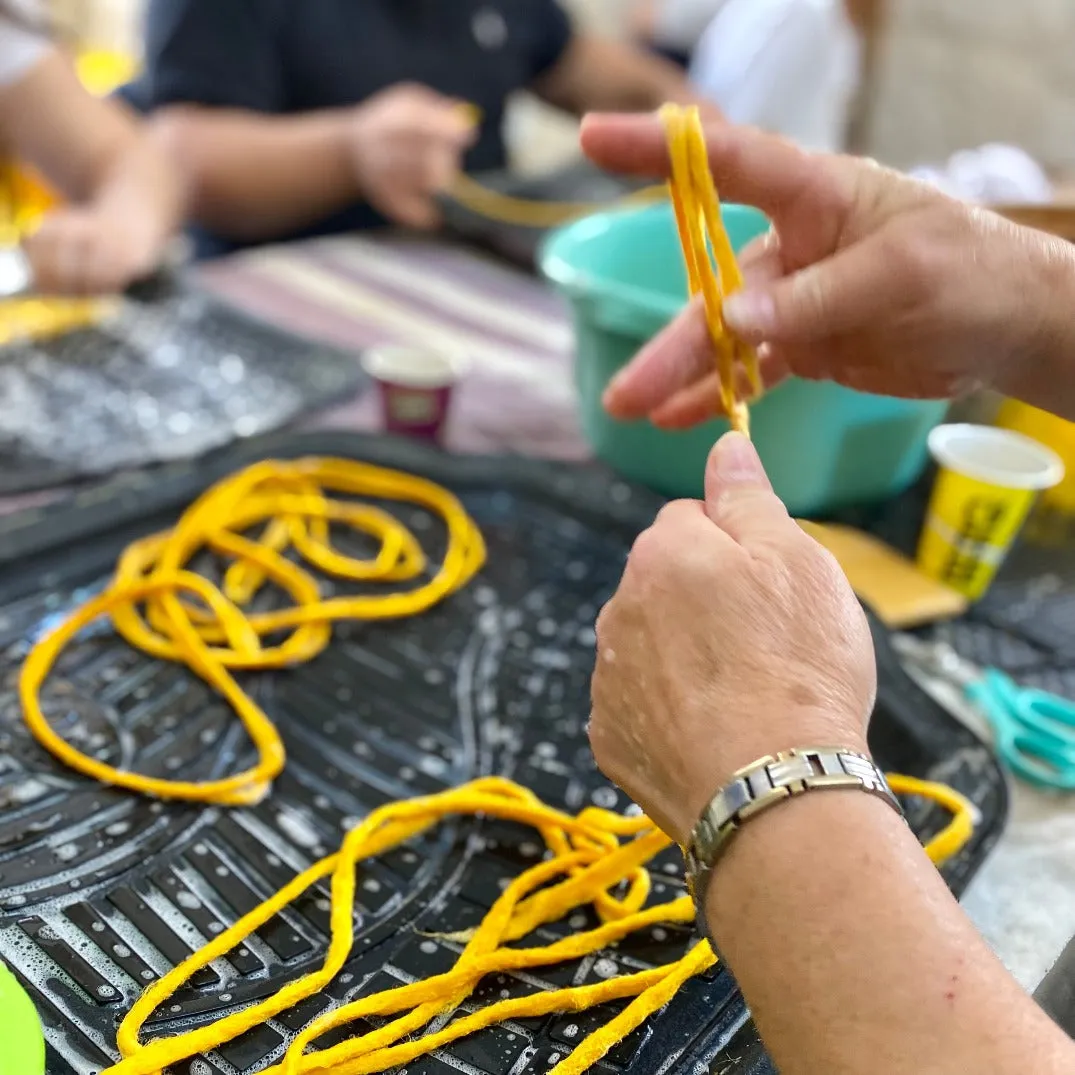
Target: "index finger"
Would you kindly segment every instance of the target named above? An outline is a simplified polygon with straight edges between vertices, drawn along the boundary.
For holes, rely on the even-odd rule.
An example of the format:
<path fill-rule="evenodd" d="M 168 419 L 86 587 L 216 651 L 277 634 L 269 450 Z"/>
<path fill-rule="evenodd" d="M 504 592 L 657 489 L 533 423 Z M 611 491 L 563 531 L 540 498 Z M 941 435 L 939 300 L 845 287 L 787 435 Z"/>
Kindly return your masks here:
<path fill-rule="evenodd" d="M 723 198 L 755 206 L 770 216 L 776 216 L 810 190 L 817 182 L 818 170 L 824 166 L 823 159 L 800 150 L 788 141 L 755 129 L 711 121 L 705 125 L 705 136 L 714 180 Z M 584 152 L 595 164 L 609 171 L 647 177 L 668 177 L 670 167 L 665 128 L 657 113 L 640 114 L 591 114 L 585 117 L 581 131 L 581 144 Z"/>

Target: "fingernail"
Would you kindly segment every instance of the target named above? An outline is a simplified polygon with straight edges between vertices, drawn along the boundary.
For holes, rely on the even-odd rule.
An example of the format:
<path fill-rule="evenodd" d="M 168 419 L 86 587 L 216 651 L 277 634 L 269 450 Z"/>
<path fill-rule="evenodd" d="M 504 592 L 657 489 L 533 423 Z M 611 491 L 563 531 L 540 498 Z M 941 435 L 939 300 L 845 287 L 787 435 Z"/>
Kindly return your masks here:
<path fill-rule="evenodd" d="M 774 301 L 771 295 L 764 291 L 743 290 L 735 293 L 724 299 L 723 314 L 726 323 L 733 332 L 745 335 L 757 335 L 771 332 L 776 326 L 776 310 Z"/>
<path fill-rule="evenodd" d="M 758 453 L 750 440 L 739 432 L 730 432 L 723 436 L 716 446 L 713 461 L 715 476 L 723 488 L 730 486 L 749 486 L 768 485 L 768 479 Z"/>
<path fill-rule="evenodd" d="M 622 370 L 612 377 L 605 389 L 602 396 L 602 404 L 606 410 L 615 410 L 618 396 L 627 379 L 626 370 Z"/>

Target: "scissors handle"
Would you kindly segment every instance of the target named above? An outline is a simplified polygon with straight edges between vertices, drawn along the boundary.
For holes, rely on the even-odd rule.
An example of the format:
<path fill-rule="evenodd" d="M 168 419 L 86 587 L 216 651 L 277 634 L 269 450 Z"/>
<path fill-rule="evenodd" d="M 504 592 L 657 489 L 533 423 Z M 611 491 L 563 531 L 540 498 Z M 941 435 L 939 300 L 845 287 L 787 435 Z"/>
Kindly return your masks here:
<path fill-rule="evenodd" d="M 979 682 L 968 685 L 966 695 L 988 715 L 995 732 L 997 753 L 1015 773 L 1034 785 L 1060 790 L 1075 790 L 1075 704 L 1044 691 L 1019 687 L 1010 677 L 995 669 L 989 669 Z"/>

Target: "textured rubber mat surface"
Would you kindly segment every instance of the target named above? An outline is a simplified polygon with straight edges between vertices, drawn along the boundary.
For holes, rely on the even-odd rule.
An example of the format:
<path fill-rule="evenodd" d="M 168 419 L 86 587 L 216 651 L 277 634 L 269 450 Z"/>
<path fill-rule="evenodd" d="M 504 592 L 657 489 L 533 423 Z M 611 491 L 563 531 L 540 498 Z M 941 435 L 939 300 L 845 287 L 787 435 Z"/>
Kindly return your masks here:
<path fill-rule="evenodd" d="M 555 806 L 627 808 L 626 799 L 595 770 L 585 737 L 596 613 L 618 580 L 632 538 L 652 517 L 657 503 L 595 469 L 451 458 L 401 443 L 325 433 L 246 445 L 198 464 L 129 477 L 69 510 L 0 523 L 0 931 L 0 954 L 30 989 L 47 1029 L 50 1075 L 89 1075 L 113 1060 L 116 1023 L 143 987 L 336 844 L 353 821 L 389 799 L 437 790 L 488 772 L 511 775 Z M 310 665 L 245 681 L 283 732 L 289 761 L 269 800 L 255 808 L 226 810 L 154 803 L 76 778 L 46 757 L 23 729 L 14 692 L 16 670 L 34 635 L 103 582 L 119 550 L 130 537 L 167 524 L 209 482 L 258 458 L 311 454 L 352 456 L 426 475 L 457 490 L 487 537 L 490 564 L 469 587 L 423 617 L 389 624 L 340 624 L 330 649 Z M 479 920 L 509 878 L 541 856 L 539 838 L 523 827 L 474 821 L 452 824 L 361 869 L 353 958 L 327 991 L 209 1056 L 175 1069 L 174 1075 L 249 1075 L 280 1053 L 287 1040 L 330 1004 L 449 968 L 458 949 L 427 934 L 462 930 Z M 109 762 L 175 778 L 217 777 L 240 766 L 248 754 L 238 724 L 215 696 L 183 669 L 135 654 L 103 626 L 73 643 L 43 692 L 50 718 L 69 739 Z M 1007 805 L 1003 781 L 987 750 L 904 678 L 880 634 L 882 695 L 874 727 L 874 745 L 883 764 L 917 775 L 941 776 L 973 797 L 983 815 L 975 840 L 945 873 L 957 891 L 966 883 L 999 833 Z M 614 1050 L 605 1067 L 629 1073 L 763 1073 L 769 1065 L 743 1025 L 746 1013 L 731 978 L 720 970 L 690 983 L 666 1010 Z M 148 1024 L 149 1033 L 169 1033 L 266 995 L 320 962 L 328 934 L 328 891 L 313 891 L 183 988 Z M 616 1008 L 530 1021 L 489 1030 L 408 1067 L 409 1073 L 543 1073 Z M 468 1003 L 475 1005 L 552 986 L 590 982 L 677 958 L 693 940 L 688 931 L 669 927 L 638 935 L 595 957 L 525 975 L 488 978 Z M 678 852 L 658 862 L 652 900 L 666 901 L 684 892 Z M 444 542 L 439 524 L 421 510 L 395 507 L 434 555 Z M 915 829 L 925 835 L 943 820 L 931 810 L 910 813 Z M 592 923 L 582 912 L 548 930 L 554 936 Z"/>
<path fill-rule="evenodd" d="M 268 433 L 352 393 L 366 381 L 354 356 L 300 339 L 237 310 L 178 277 L 163 276 L 125 295 L 114 314 L 103 322 L 48 339 L 14 343 L 0 348 L 0 494 L 33 489 L 170 459 L 195 457 L 239 439 Z"/>

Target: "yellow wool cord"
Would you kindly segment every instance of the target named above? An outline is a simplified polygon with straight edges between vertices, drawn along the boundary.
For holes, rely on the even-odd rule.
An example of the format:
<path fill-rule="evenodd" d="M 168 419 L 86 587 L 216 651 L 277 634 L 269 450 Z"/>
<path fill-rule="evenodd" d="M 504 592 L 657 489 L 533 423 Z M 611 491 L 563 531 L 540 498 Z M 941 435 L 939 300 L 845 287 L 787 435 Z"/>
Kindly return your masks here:
<path fill-rule="evenodd" d="M 710 167 L 702 122 L 697 107 L 684 108 L 670 104 L 660 110 L 668 140 L 671 171 L 669 189 L 686 265 L 690 295 L 702 295 L 709 334 L 717 357 L 722 407 L 736 430 L 749 436 L 749 415 L 746 403 L 738 399 L 737 380 L 739 366 L 745 370 L 753 396 L 760 396 L 763 387 L 756 352 L 730 335 L 723 321 L 723 298 L 742 288 L 743 278 L 722 220 L 719 200 Z"/>
<path fill-rule="evenodd" d="M 454 495 L 424 479 L 351 461 L 311 458 L 257 464 L 214 485 L 187 510 L 173 529 L 136 542 L 123 553 L 109 587 L 36 644 L 22 668 L 19 689 L 27 722 L 37 740 L 67 765 L 104 782 L 160 798 L 233 805 L 259 802 L 284 764 L 284 747 L 269 718 L 232 678 L 231 670 L 284 668 L 313 658 L 328 645 L 334 620 L 396 618 L 418 614 L 465 585 L 484 563 L 485 547 L 478 529 Z M 339 851 L 315 864 L 144 991 L 118 1029 L 119 1062 L 101 1075 L 161 1075 L 169 1066 L 212 1050 L 323 990 L 341 970 L 353 949 L 356 866 L 412 839 L 448 817 L 497 818 L 531 826 L 541 835 L 551 856 L 514 879 L 476 929 L 452 937 L 463 949 L 451 971 L 344 1004 L 320 1017 L 292 1041 L 272 1075 L 360 1075 L 394 1068 L 493 1024 L 627 1000 L 627 1006 L 552 1070 L 553 1075 L 573 1075 L 588 1068 L 671 999 L 686 980 L 712 966 L 716 959 L 705 941 L 676 963 L 598 983 L 497 1002 L 423 1036 L 429 1023 L 463 1005 L 484 976 L 547 966 L 604 951 L 632 933 L 668 923 L 690 924 L 695 914 L 689 896 L 647 908 L 651 887 L 647 864 L 671 844 L 644 816 L 628 818 L 591 807 L 573 816 L 542 804 L 532 792 L 502 778 L 488 777 L 440 794 L 384 805 L 347 833 Z M 39 690 L 63 648 L 85 627 L 104 614 L 131 645 L 150 655 L 184 664 L 228 699 L 258 750 L 255 767 L 222 780 L 187 782 L 141 776 L 87 757 L 52 731 L 40 705 Z M 142 1044 L 138 1036 L 146 1020 L 198 971 L 237 946 L 314 884 L 327 878 L 331 888 L 330 939 L 322 965 L 266 999 L 188 1032 Z M 348 580 L 414 583 L 428 566 L 415 536 L 386 511 L 349 498 L 362 496 L 421 505 L 443 518 L 449 535 L 442 563 L 431 579 L 407 591 L 323 599 L 315 576 L 286 556 L 292 550 L 324 573 Z M 958 851 L 974 831 L 972 805 L 949 788 L 893 776 L 895 790 L 936 800 L 954 813 L 950 824 L 925 849 L 938 864 Z M 527 941 L 535 930 L 590 905 L 600 918 L 597 927 L 536 948 Z M 331 545 L 330 523 L 379 539 L 379 552 L 367 561 L 344 555 Z M 365 1017 L 389 1018 L 385 1025 L 321 1051 L 308 1051 L 325 1032 Z M 243 610 L 269 581 L 294 602 L 283 610 L 257 613 Z M 228 563 L 220 587 L 190 568 L 193 559 L 208 551 Z M 258 541 L 243 535 L 261 526 Z"/>
<path fill-rule="evenodd" d="M 313 458 L 290 462 L 261 462 L 215 485 L 186 511 L 173 530 L 137 541 L 125 551 L 107 591 L 88 602 L 33 648 L 20 673 L 19 691 L 26 722 L 38 741 L 65 764 L 102 782 L 160 798 L 238 805 L 260 802 L 285 763 L 284 747 L 272 722 L 235 681 L 231 670 L 277 669 L 313 659 L 329 644 L 333 621 L 399 618 L 419 614 L 466 584 L 485 562 L 485 547 L 480 532 L 456 498 L 441 487 L 420 478 L 351 461 Z M 60 652 L 82 629 L 107 613 L 117 630 L 132 646 L 156 657 L 185 664 L 231 703 L 258 752 L 254 768 L 221 780 L 202 782 L 175 781 L 123 771 L 82 753 L 53 731 L 43 712 L 38 692 Z M 426 559 L 414 535 L 388 513 L 365 504 L 326 498 L 325 491 L 415 503 L 441 516 L 448 529 L 448 543 L 441 568 L 431 580 L 409 591 L 323 599 L 316 578 L 283 554 L 290 543 L 316 567 L 347 580 L 404 582 L 414 580 L 426 569 Z M 366 561 L 341 555 L 329 542 L 330 522 L 380 539 L 380 553 Z M 207 550 L 233 560 L 222 589 L 187 568 L 194 556 Z M 242 609 L 266 581 L 273 581 L 295 604 L 279 611 L 247 614 Z M 242 536 L 242 532 L 268 520 L 261 543 Z M 290 631 L 284 641 L 264 646 L 262 638 Z"/>
<path fill-rule="evenodd" d="M 464 173 L 458 173 L 448 191 L 451 198 L 477 215 L 511 225 L 540 229 L 554 228 L 586 216 L 612 209 L 650 204 L 667 199 L 667 191 L 663 185 L 650 186 L 618 198 L 608 203 L 586 202 L 545 202 L 507 195 L 486 187 Z"/>
<path fill-rule="evenodd" d="M 586 216 L 613 208 L 637 204 L 641 205 L 663 200 L 668 196 L 664 185 L 654 185 L 607 203 L 587 202 L 561 202 L 541 201 L 507 195 L 486 187 L 465 173 L 458 173 L 447 192 L 453 200 L 478 215 L 507 224 L 538 229 L 554 228 Z M 460 114 L 474 127 L 481 122 L 483 113 L 479 106 L 462 101 L 457 107 Z"/>
<path fill-rule="evenodd" d="M 671 199 L 686 266 L 690 296 L 703 296 L 706 322 L 716 355 L 722 407 L 736 430 L 749 436 L 749 410 L 746 402 L 738 397 L 738 370 L 744 371 L 752 398 L 759 398 L 764 389 L 756 351 L 733 337 L 725 327 L 722 311 L 724 297 L 743 287 L 743 277 L 722 219 L 720 203 L 710 167 L 701 116 L 697 106 L 664 105 L 660 113 L 667 135 L 671 174 L 666 186 L 648 187 L 608 204 L 539 201 L 514 197 L 490 190 L 462 172 L 453 181 L 448 193 L 456 201 L 480 216 L 510 224 L 536 228 L 551 228 L 609 208 Z M 482 111 L 470 104 L 460 104 L 459 110 L 471 123 L 479 123 Z"/>

